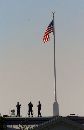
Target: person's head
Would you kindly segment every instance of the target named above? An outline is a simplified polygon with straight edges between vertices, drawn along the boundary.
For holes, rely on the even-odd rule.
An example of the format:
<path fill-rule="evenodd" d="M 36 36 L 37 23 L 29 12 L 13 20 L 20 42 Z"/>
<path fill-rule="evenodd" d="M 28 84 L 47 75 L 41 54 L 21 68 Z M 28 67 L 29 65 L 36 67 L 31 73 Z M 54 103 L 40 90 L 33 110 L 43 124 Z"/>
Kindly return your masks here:
<path fill-rule="evenodd" d="M 19 102 L 16 103 L 19 105 Z"/>

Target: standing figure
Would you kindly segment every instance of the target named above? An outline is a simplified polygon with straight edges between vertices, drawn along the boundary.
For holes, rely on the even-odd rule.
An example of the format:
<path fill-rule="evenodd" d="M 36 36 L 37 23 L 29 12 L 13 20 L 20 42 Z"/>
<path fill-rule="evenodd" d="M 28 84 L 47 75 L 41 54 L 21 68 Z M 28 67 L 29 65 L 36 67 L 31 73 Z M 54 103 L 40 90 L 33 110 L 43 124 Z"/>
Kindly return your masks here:
<path fill-rule="evenodd" d="M 30 118 L 30 114 L 31 114 L 33 118 L 33 110 L 32 109 L 33 105 L 30 100 L 30 104 L 29 102 L 28 107 L 29 107 L 28 114 Z"/>
<path fill-rule="evenodd" d="M 17 108 L 17 116 L 20 117 L 20 111 L 21 103 L 20 105 L 18 101 L 16 106 Z"/>
<path fill-rule="evenodd" d="M 41 109 L 41 104 L 39 100 L 37 107 L 38 107 L 38 117 L 41 117 L 41 111 L 40 113 Z"/>

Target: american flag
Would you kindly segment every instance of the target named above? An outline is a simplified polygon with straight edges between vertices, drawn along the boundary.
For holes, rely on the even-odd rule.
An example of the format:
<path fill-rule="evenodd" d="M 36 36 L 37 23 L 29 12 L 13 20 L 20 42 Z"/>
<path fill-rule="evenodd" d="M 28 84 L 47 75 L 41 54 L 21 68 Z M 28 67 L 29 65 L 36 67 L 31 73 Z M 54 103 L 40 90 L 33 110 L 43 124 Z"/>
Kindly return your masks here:
<path fill-rule="evenodd" d="M 43 37 L 43 42 L 45 43 L 50 40 L 50 37 L 49 35 L 52 31 L 54 34 L 54 27 L 53 20 L 52 20 L 46 30 Z"/>

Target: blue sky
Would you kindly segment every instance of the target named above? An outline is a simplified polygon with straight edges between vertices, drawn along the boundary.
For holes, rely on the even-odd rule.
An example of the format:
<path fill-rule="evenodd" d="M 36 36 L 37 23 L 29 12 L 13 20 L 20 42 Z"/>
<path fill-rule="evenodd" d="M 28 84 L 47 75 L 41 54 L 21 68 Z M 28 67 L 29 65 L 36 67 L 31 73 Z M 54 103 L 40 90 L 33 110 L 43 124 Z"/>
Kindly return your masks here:
<path fill-rule="evenodd" d="M 21 113 L 23 116 L 27 116 L 27 105 L 30 100 L 34 103 L 34 116 L 38 115 L 37 114 L 37 104 L 40 99 L 42 103 L 42 112 L 43 116 L 47 116 L 52 115 L 52 108 L 54 100 L 54 91 L 53 56 L 53 34 L 50 35 L 51 39 L 48 44 L 43 44 L 42 39 L 47 26 L 48 26 L 52 19 L 52 11 L 55 11 L 55 20 L 56 42 L 56 58 L 57 80 L 57 94 L 60 111 L 60 115 L 68 115 L 71 113 L 75 113 L 75 114 L 84 116 L 84 107 L 83 103 L 84 93 L 84 78 L 83 80 L 84 74 L 84 42 L 83 44 L 84 38 L 84 0 L 34 0 L 36 1 L 30 0 L 1 0 L 0 3 L 0 90 L 1 88 L 0 95 L 0 112 L 3 114 L 8 114 L 12 108 L 16 109 L 16 104 L 18 100 L 22 105 L 21 109 Z"/>

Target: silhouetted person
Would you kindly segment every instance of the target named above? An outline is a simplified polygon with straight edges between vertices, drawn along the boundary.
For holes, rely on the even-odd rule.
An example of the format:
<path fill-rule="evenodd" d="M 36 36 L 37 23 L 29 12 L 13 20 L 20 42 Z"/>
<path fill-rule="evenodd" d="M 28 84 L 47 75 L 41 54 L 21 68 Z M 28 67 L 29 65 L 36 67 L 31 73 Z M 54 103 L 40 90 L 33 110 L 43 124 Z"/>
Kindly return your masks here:
<path fill-rule="evenodd" d="M 31 113 L 32 117 L 33 117 L 33 109 L 32 111 L 33 104 L 30 102 L 28 105 L 29 109 L 28 112 L 29 118 Z"/>
<path fill-rule="evenodd" d="M 38 117 L 41 117 L 41 111 L 40 113 L 41 109 L 41 104 L 39 100 L 37 107 L 38 107 Z"/>
<path fill-rule="evenodd" d="M 21 103 L 20 105 L 18 101 L 16 106 L 17 108 L 17 116 L 20 117 L 20 111 Z"/>

